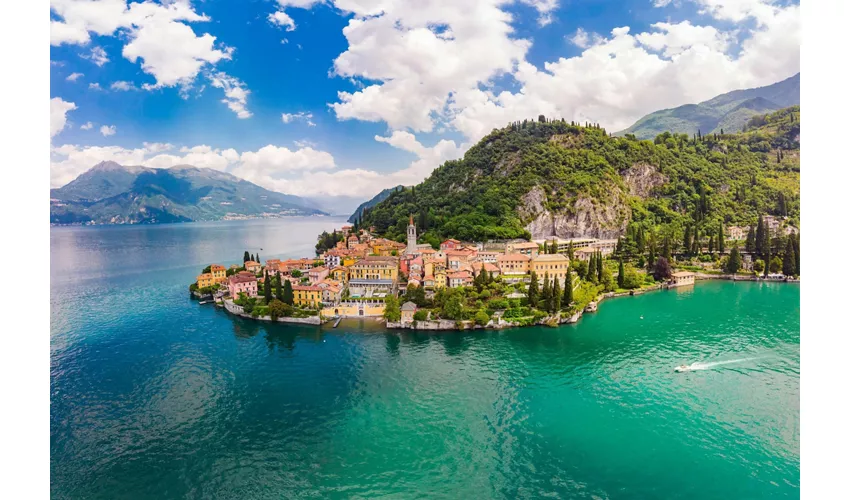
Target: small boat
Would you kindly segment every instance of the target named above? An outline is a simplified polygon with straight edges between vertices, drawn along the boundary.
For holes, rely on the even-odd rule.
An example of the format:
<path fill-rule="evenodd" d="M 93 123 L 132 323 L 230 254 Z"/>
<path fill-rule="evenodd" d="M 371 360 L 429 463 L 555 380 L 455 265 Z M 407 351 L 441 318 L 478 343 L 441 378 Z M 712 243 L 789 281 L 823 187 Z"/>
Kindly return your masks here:
<path fill-rule="evenodd" d="M 675 372 L 680 372 L 678 373 L 690 371 L 690 367 L 687 365 L 680 365 L 675 368 L 674 369 Z"/>

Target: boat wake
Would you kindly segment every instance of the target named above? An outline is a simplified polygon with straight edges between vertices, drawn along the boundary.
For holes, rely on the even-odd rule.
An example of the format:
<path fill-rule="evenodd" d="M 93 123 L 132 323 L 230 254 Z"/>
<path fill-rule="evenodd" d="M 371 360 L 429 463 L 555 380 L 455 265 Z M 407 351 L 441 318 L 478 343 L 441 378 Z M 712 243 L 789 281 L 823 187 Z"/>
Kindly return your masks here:
<path fill-rule="evenodd" d="M 676 368 L 675 371 L 679 372 L 703 370 L 711 369 L 712 368 L 723 365 L 743 362 L 758 359 L 754 357 L 744 358 L 731 360 L 708 362 L 696 362 L 689 365 L 682 365 Z"/>

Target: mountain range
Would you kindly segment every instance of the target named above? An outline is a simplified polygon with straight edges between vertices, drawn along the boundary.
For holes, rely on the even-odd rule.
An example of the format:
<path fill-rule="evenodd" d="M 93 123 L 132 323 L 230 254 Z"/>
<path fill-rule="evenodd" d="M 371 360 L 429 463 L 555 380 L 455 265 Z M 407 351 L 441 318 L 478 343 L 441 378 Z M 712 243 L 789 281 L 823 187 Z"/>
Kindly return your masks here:
<path fill-rule="evenodd" d="M 227 173 L 207 168 L 200 168 L 189 165 L 179 165 L 164 170 L 140 166 L 124 166 L 114 162 L 101 162 L 61 188 L 50 189 L 50 219 L 52 224 L 73 224 L 78 223 L 119 224 L 202 221 L 255 216 L 328 215 L 305 199 L 268 190 Z"/>
<path fill-rule="evenodd" d="M 764 114 L 790 106 L 800 104 L 800 73 L 771 85 L 756 88 L 732 91 L 697 104 L 689 104 L 670 109 L 660 110 L 643 117 L 630 127 L 614 134 L 620 136 L 632 134 L 639 139 L 652 139 L 661 133 L 668 131 L 672 133 L 700 134 L 727 132 L 739 132 L 752 117 Z"/>

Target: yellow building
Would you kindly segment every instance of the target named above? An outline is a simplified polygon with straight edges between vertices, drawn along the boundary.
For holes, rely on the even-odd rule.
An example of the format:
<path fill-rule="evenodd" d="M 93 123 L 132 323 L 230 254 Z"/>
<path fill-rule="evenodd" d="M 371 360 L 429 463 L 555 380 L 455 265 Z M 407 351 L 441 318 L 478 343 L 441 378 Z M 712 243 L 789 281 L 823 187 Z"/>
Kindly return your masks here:
<path fill-rule="evenodd" d="M 434 290 L 444 288 L 447 286 L 447 275 L 446 270 L 442 267 L 437 266 L 435 269 L 433 274 L 434 282 Z"/>
<path fill-rule="evenodd" d="M 226 280 L 226 269 L 223 265 L 213 264 L 210 267 L 210 272 L 212 279 L 214 283 L 220 283 Z"/>
<path fill-rule="evenodd" d="M 197 276 L 197 284 L 198 288 L 204 288 L 213 286 L 215 283 L 213 279 L 213 275 L 210 273 L 204 273 Z"/>
<path fill-rule="evenodd" d="M 348 269 L 343 266 L 337 266 L 330 270 L 329 278 L 334 280 L 345 285 L 348 281 Z"/>
<path fill-rule="evenodd" d="M 540 283 L 547 272 L 550 280 L 557 278 L 562 286 L 563 285 L 569 268 L 569 260 L 564 254 L 541 254 L 531 260 L 531 270 L 535 272 Z"/>
<path fill-rule="evenodd" d="M 292 288 L 293 290 L 294 304 L 298 306 L 316 308 L 320 307 L 322 302 L 322 288 L 315 286 L 294 285 Z"/>
<path fill-rule="evenodd" d="M 398 259 L 393 257 L 377 256 L 368 256 L 349 266 L 349 276 L 350 280 L 388 280 L 392 282 L 396 281 L 398 277 Z"/>
<path fill-rule="evenodd" d="M 357 260 L 355 257 L 351 256 L 347 256 L 342 258 L 342 266 L 347 267 L 348 267 L 354 264 Z"/>

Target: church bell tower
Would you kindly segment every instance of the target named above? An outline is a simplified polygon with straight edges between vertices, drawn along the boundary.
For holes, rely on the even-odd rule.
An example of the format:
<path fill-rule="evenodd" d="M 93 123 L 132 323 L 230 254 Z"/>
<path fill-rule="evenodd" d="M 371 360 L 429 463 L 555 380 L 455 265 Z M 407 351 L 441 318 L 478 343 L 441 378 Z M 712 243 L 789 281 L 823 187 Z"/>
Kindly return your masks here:
<path fill-rule="evenodd" d="M 417 241 L 416 228 L 411 214 L 407 231 L 407 248 L 405 253 L 410 254 L 416 253 L 417 247 Z"/>

